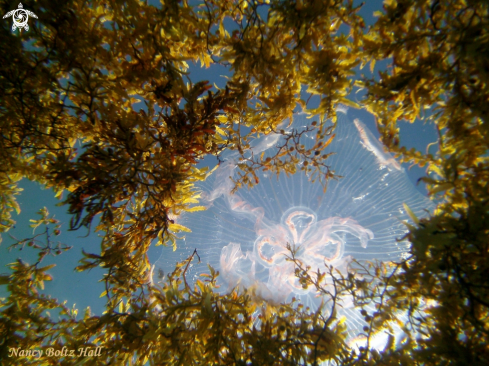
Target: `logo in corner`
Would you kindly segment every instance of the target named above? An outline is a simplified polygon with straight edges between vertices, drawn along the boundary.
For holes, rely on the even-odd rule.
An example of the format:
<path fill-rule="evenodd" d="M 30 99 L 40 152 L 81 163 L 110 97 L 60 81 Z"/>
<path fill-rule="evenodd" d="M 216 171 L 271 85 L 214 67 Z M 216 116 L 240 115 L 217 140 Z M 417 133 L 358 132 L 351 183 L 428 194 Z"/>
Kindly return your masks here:
<path fill-rule="evenodd" d="M 28 10 L 23 9 L 23 5 L 19 2 L 18 8 L 9 12 L 5 15 L 3 17 L 4 19 L 10 16 L 12 16 L 13 21 L 12 30 L 13 31 L 15 31 L 18 27 L 20 32 L 22 29 L 24 27 L 27 32 L 29 29 L 29 27 L 27 23 L 28 21 L 29 15 L 35 18 L 38 18 L 34 13 Z"/>

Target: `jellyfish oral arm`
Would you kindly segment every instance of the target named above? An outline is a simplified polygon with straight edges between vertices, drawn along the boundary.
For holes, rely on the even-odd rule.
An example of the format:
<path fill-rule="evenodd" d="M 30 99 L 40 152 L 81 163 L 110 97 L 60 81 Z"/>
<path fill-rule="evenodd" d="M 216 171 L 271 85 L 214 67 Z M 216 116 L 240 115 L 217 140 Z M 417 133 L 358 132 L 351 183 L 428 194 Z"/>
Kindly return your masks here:
<path fill-rule="evenodd" d="M 360 135 L 362 146 L 367 150 L 374 154 L 379 164 L 380 165 L 389 167 L 402 172 L 402 167 L 390 154 L 385 152 L 382 146 L 375 138 L 362 122 L 355 118 L 354 123 Z"/>
<path fill-rule="evenodd" d="M 359 238 L 362 248 L 366 248 L 369 240 L 373 239 L 374 235 L 372 231 L 363 227 L 354 220 L 350 218 L 333 217 L 321 221 L 317 223 L 317 229 L 312 231 L 312 236 L 307 238 L 307 241 L 315 242 L 317 243 L 326 240 L 331 233 L 343 232 L 348 233 L 358 238 Z"/>
<path fill-rule="evenodd" d="M 220 263 L 221 270 L 228 283 L 231 288 L 239 284 L 243 284 L 246 288 L 255 283 L 255 262 L 250 252 L 242 253 L 240 244 L 234 243 L 230 243 L 221 250 Z"/>

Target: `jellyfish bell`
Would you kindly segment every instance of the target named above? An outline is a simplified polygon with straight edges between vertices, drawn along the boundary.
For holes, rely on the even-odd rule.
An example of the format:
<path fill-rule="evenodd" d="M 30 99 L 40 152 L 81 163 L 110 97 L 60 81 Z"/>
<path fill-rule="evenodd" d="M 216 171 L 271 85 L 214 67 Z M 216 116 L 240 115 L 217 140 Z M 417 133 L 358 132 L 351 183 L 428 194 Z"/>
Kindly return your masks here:
<path fill-rule="evenodd" d="M 313 182 L 304 172 L 276 175 L 266 171 L 256 171 L 259 183 L 250 189 L 245 187 L 233 192 L 234 184 L 232 178 L 237 178 L 238 154 L 233 152 L 198 188 L 207 210 L 180 216 L 178 222 L 192 230 L 179 242 L 177 252 L 166 247 L 155 266 L 167 272 L 179 261 L 189 257 L 196 248 L 203 264 L 193 266 L 187 273 L 187 279 L 208 272 L 207 263 L 220 271 L 218 282 L 221 292 L 229 291 L 237 286 L 252 290 L 263 299 L 280 303 L 295 298 L 311 308 L 324 303 L 324 298 L 315 286 L 304 286 L 296 276 L 296 264 L 290 260 L 292 251 L 296 260 L 303 264 L 311 278 L 316 278 L 318 270 L 322 273 L 329 273 L 331 267 L 336 274 L 346 276 L 351 272 L 353 261 L 372 261 L 395 262 L 404 258 L 409 250 L 410 243 L 402 239 L 408 231 L 404 222 L 411 221 L 402 204 L 408 205 L 412 212 L 419 217 L 426 216 L 433 205 L 415 189 L 399 164 L 374 137 L 360 120 L 350 121 L 346 107 L 337 109 L 335 138 L 320 154 L 331 154 L 325 162 L 341 178 L 328 180 L 326 188 L 318 181 Z M 284 134 L 272 133 L 256 141 L 248 150 L 249 155 L 275 156 L 277 149 L 293 131 L 302 131 L 300 143 L 309 148 L 315 145 L 316 131 L 306 130 L 309 123 L 303 116 L 297 115 L 292 123 L 283 123 Z M 353 307 L 352 299 L 344 299 L 342 312 L 348 316 L 347 324 L 352 330 L 349 337 L 357 343 L 359 332 L 354 330 L 363 328 L 365 321 Z M 331 276 L 324 276 L 323 286 L 332 286 Z"/>

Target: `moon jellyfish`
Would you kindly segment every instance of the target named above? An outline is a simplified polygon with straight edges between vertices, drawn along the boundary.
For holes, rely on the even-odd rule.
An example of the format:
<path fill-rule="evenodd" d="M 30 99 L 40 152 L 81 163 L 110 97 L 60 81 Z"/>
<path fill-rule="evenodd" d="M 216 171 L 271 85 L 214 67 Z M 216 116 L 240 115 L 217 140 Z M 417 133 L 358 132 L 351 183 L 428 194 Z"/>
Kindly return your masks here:
<path fill-rule="evenodd" d="M 326 192 L 321 182 L 314 182 L 303 172 L 276 175 L 266 171 L 256 172 L 260 182 L 251 189 L 241 188 L 233 194 L 234 182 L 229 178 L 237 176 L 237 155 L 232 154 L 199 186 L 202 202 L 209 209 L 179 217 L 179 223 L 191 229 L 180 242 L 176 253 L 165 247 L 155 268 L 170 272 L 177 261 L 185 260 L 196 249 L 201 259 L 202 264 L 192 266 L 187 273 L 187 279 L 207 271 L 207 262 L 220 271 L 219 281 L 222 291 L 228 291 L 238 286 L 249 288 L 264 299 L 276 302 L 287 301 L 294 297 L 307 306 L 320 305 L 321 299 L 314 285 L 304 288 L 296 276 L 294 263 L 287 260 L 291 247 L 295 252 L 295 258 L 308 267 L 312 278 L 318 271 L 329 273 L 329 267 L 346 276 L 353 260 L 395 262 L 403 259 L 409 250 L 410 243 L 402 239 L 408 231 L 404 221 L 411 221 L 402 204 L 407 204 L 417 217 L 424 217 L 433 205 L 415 189 L 399 164 L 383 147 L 361 121 L 348 119 L 346 108 L 338 108 L 334 140 L 323 152 L 335 152 L 324 162 L 341 178 L 328 180 Z M 273 156 L 285 137 L 280 134 L 271 134 L 253 143 L 248 153 Z M 341 311 L 346 315 L 351 341 L 357 336 L 365 324 L 364 319 L 351 303 L 343 303 Z M 295 116 L 293 124 L 286 129 L 285 135 L 291 131 L 304 131 L 299 142 L 309 148 L 315 143 L 315 131 L 305 131 L 309 121 L 300 116 Z"/>

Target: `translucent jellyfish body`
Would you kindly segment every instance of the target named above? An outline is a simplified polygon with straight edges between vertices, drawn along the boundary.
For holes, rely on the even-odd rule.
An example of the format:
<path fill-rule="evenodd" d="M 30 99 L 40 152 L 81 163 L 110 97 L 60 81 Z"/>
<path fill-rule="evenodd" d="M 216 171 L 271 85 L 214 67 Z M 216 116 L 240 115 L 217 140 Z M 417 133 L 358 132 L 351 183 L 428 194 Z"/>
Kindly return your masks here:
<path fill-rule="evenodd" d="M 179 222 L 191 229 L 174 254 L 168 247 L 155 265 L 166 272 L 172 269 L 176 261 L 186 259 L 196 248 L 203 264 L 193 266 L 190 270 L 193 276 L 207 271 L 206 262 L 219 270 L 222 291 L 227 291 L 237 286 L 252 288 L 261 297 L 277 302 L 287 301 L 294 296 L 309 306 L 322 302 L 313 285 L 305 288 L 299 283 L 294 271 L 294 264 L 285 258 L 290 254 L 287 245 L 296 250 L 296 258 L 309 267 L 311 276 L 319 270 L 326 273 L 330 265 L 345 275 L 352 260 L 400 261 L 409 249 L 409 241 L 399 241 L 408 231 L 403 221 L 410 221 L 402 203 L 407 204 L 417 217 L 424 217 L 433 205 L 414 188 L 398 162 L 388 154 L 361 121 L 348 119 L 346 108 L 337 111 L 338 118 L 334 139 L 324 152 L 336 152 L 325 161 L 340 179 L 328 181 L 326 194 L 320 182 L 313 183 L 303 172 L 292 175 L 282 174 L 278 177 L 267 172 L 257 172 L 259 183 L 251 189 L 241 188 L 235 194 L 231 193 L 234 184 L 229 177 L 235 176 L 237 168 L 236 155 L 232 155 L 199 187 L 203 203 L 209 209 L 179 218 Z M 273 155 L 284 136 L 271 134 L 256 142 L 248 153 Z M 303 131 L 311 121 L 297 115 L 287 131 Z M 350 328 L 361 329 L 365 323 L 360 315 L 353 312 L 347 316 Z M 302 134 L 301 143 L 308 147 L 315 143 L 315 132 Z"/>

